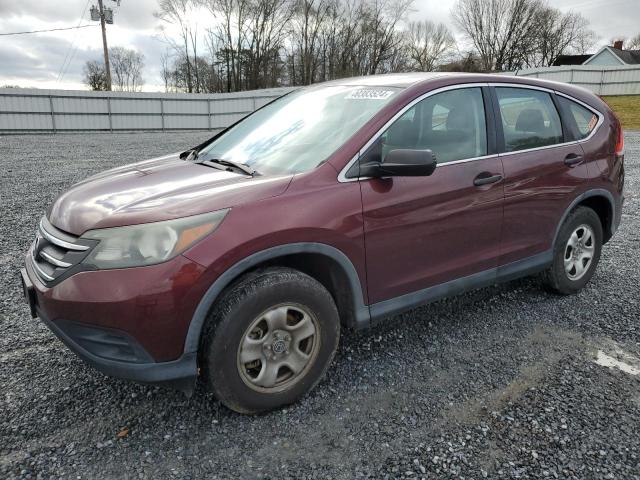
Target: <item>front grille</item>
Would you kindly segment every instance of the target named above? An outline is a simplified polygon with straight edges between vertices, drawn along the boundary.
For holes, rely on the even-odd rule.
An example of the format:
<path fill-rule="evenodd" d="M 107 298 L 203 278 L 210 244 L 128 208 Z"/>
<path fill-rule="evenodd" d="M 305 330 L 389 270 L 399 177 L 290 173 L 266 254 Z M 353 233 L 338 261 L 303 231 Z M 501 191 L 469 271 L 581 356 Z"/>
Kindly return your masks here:
<path fill-rule="evenodd" d="M 53 226 L 44 216 L 40 222 L 36 237 L 32 247 L 32 261 L 33 269 L 41 280 L 47 284 L 60 279 L 81 263 L 91 248 L 91 243 L 62 231 Z"/>

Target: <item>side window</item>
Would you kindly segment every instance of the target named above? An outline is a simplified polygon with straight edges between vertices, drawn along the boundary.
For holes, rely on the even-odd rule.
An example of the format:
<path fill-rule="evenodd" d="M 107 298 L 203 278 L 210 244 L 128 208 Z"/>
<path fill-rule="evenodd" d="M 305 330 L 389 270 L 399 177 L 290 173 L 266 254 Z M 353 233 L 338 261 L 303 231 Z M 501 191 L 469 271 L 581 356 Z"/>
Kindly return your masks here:
<path fill-rule="evenodd" d="M 515 151 L 552 145 L 562 142 L 563 135 L 560 118 L 552 99 L 549 93 L 537 90 L 521 88 L 497 87 L 496 92 L 500 110 L 506 151 Z"/>
<path fill-rule="evenodd" d="M 482 92 L 480 88 L 474 87 L 450 90 L 430 96 L 415 105 L 406 112 L 384 132 L 380 139 L 372 148 L 371 154 L 379 155 L 383 161 L 389 151 L 397 149 L 430 149 L 435 154 L 438 163 L 443 163 L 487 155 L 487 141 L 486 124 Z"/>
<path fill-rule="evenodd" d="M 561 96 L 557 96 L 558 99 L 564 111 L 569 117 L 569 123 L 575 123 L 571 125 L 575 141 L 588 137 L 595 128 L 598 122 L 598 116 L 592 111 L 573 101 Z"/>

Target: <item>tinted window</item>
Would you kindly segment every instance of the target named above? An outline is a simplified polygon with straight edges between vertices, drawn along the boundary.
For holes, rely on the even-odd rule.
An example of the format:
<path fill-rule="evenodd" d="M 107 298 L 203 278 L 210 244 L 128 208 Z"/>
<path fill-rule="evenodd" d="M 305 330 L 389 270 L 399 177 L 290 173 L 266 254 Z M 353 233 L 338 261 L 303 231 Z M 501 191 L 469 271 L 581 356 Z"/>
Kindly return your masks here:
<path fill-rule="evenodd" d="M 560 119 L 550 94 L 542 91 L 519 88 L 501 88 L 495 88 L 501 113 L 506 151 L 514 151 L 546 146 L 562 142 L 562 129 Z"/>
<path fill-rule="evenodd" d="M 396 149 L 430 149 L 436 156 L 438 163 L 443 163 L 487 155 L 487 146 L 486 123 L 481 88 L 465 88 L 451 90 L 430 96 L 415 105 L 402 115 L 382 136 L 379 144 L 374 146 L 383 159 L 389 151 Z"/>
<path fill-rule="evenodd" d="M 576 122 L 572 126 L 575 139 L 583 139 L 589 136 L 596 126 L 598 122 L 598 117 L 595 113 L 579 104 L 562 96 L 557 96 L 558 99 L 564 110 L 569 117 L 569 122 Z"/>

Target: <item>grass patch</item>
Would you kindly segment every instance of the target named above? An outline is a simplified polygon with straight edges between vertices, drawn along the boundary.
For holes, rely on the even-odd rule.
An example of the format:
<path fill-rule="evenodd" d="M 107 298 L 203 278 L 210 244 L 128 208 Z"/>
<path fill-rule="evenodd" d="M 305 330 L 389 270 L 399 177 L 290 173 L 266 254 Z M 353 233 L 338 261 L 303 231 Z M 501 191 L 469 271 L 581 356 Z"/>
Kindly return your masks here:
<path fill-rule="evenodd" d="M 617 96 L 605 96 L 601 98 L 612 108 L 622 123 L 624 129 L 633 130 L 640 130 L 640 95 L 621 95 Z"/>

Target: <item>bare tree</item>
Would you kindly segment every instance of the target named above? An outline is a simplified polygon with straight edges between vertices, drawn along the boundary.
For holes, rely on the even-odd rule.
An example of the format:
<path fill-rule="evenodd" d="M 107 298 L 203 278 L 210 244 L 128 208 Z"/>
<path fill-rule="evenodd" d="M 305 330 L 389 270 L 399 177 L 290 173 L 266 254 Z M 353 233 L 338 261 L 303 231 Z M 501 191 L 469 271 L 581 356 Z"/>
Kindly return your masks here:
<path fill-rule="evenodd" d="M 626 49 L 629 50 L 640 50 L 640 32 L 639 34 L 632 38 L 627 42 Z"/>
<path fill-rule="evenodd" d="M 85 64 L 83 69 L 84 73 L 84 82 L 91 90 L 98 91 L 106 91 L 107 87 L 106 72 L 103 63 L 98 61 L 87 61 Z"/>
<path fill-rule="evenodd" d="M 288 31 L 288 26 L 291 22 L 292 10 L 290 0 L 254 0 L 249 11 L 248 41 L 246 47 L 248 60 L 246 85 L 248 89 L 262 88 L 274 85 L 279 79 L 282 66 L 280 57 Z"/>
<path fill-rule="evenodd" d="M 144 55 L 133 50 L 122 47 L 111 47 L 109 52 L 114 90 L 134 92 L 140 91 L 143 84 L 142 74 L 142 70 L 144 66 Z"/>
<path fill-rule="evenodd" d="M 592 29 L 587 29 L 578 37 L 573 48 L 576 53 L 582 55 L 590 54 L 595 53 L 593 50 L 597 44 L 599 40 L 599 36 Z"/>
<path fill-rule="evenodd" d="M 414 0 L 374 0 L 366 5 L 361 28 L 361 32 L 369 51 L 365 52 L 367 64 L 363 74 L 385 73 L 394 70 L 391 66 L 399 53 L 403 39 L 399 31 L 399 25 L 405 18 Z"/>
<path fill-rule="evenodd" d="M 535 41 L 536 17 L 545 5 L 540 0 L 458 0 L 452 11 L 453 18 L 455 23 L 473 45 L 480 57 L 483 69 L 488 70 L 512 70 L 522 67 L 525 63 L 526 59 L 535 48 Z"/>
<path fill-rule="evenodd" d="M 463 72 L 478 73 L 483 72 L 480 59 L 474 52 L 468 52 L 463 54 L 454 60 L 439 67 L 439 71 L 452 72 Z"/>
<path fill-rule="evenodd" d="M 236 91 L 285 85 L 304 85 L 343 77 L 415 70 L 449 70 L 482 71 L 510 70 L 535 65 L 549 65 L 562 53 L 586 51 L 592 45 L 594 36 L 583 16 L 573 13 L 563 13 L 546 5 L 546 0 L 458 0 L 453 9 L 455 23 L 473 45 L 469 52 L 461 53 L 446 26 L 428 21 L 407 23 L 407 14 L 416 0 L 158 0 L 161 7 L 160 17 L 179 27 L 179 39 L 175 41 L 172 58 L 165 54 L 162 60 L 162 72 L 166 90 L 191 92 Z M 195 6 L 209 10 L 216 20 L 204 32 L 199 31 L 191 9 Z M 198 41 L 205 38 L 205 49 L 198 49 Z"/>
<path fill-rule="evenodd" d="M 227 91 L 236 91 L 242 89 L 242 65 L 241 56 L 247 36 L 247 25 L 250 6 L 250 0 L 203 0 L 203 4 L 219 22 L 217 26 L 208 30 L 209 34 L 215 37 L 219 43 L 219 48 L 216 53 L 223 65 L 226 73 Z"/>
<path fill-rule="evenodd" d="M 165 92 L 169 92 L 173 86 L 173 81 L 171 68 L 169 64 L 170 58 L 169 52 L 165 51 L 161 56 L 161 75 L 165 88 Z"/>
<path fill-rule="evenodd" d="M 446 55 L 452 51 L 455 45 L 455 41 L 449 29 L 443 23 L 437 24 L 427 20 L 418 22 L 410 22 L 407 34 L 407 46 L 412 68 L 421 71 L 433 71 L 439 63 L 441 63 Z"/>
<path fill-rule="evenodd" d="M 331 11 L 332 3 L 328 0 L 297 0 L 294 5 L 292 23 L 291 35 L 293 46 L 292 61 L 298 65 L 299 83 L 306 85 L 313 83 L 316 79 L 316 74 L 321 61 L 321 37 L 323 28 L 327 26 L 326 21 Z"/>
<path fill-rule="evenodd" d="M 564 13 L 557 9 L 549 7 L 545 7 L 540 9 L 536 16 L 535 21 L 536 26 L 534 36 L 531 40 L 536 48 L 528 56 L 526 62 L 529 66 L 551 66 L 559 56 L 570 51 L 578 51 L 583 50 L 593 36 L 593 32 L 588 29 L 588 22 L 581 14 L 572 12 Z"/>
<path fill-rule="evenodd" d="M 191 24 L 190 20 L 194 8 L 196 8 L 196 0 L 158 0 L 159 11 L 154 13 L 155 16 L 166 23 L 176 26 L 180 32 L 180 40 L 176 40 L 166 34 L 165 37 L 177 54 L 185 58 L 187 70 L 186 75 L 187 85 L 186 89 L 189 93 L 193 92 L 193 71 L 192 58 L 196 55 L 191 53 L 197 46 L 193 43 L 197 37 L 193 31 L 195 27 Z"/>

